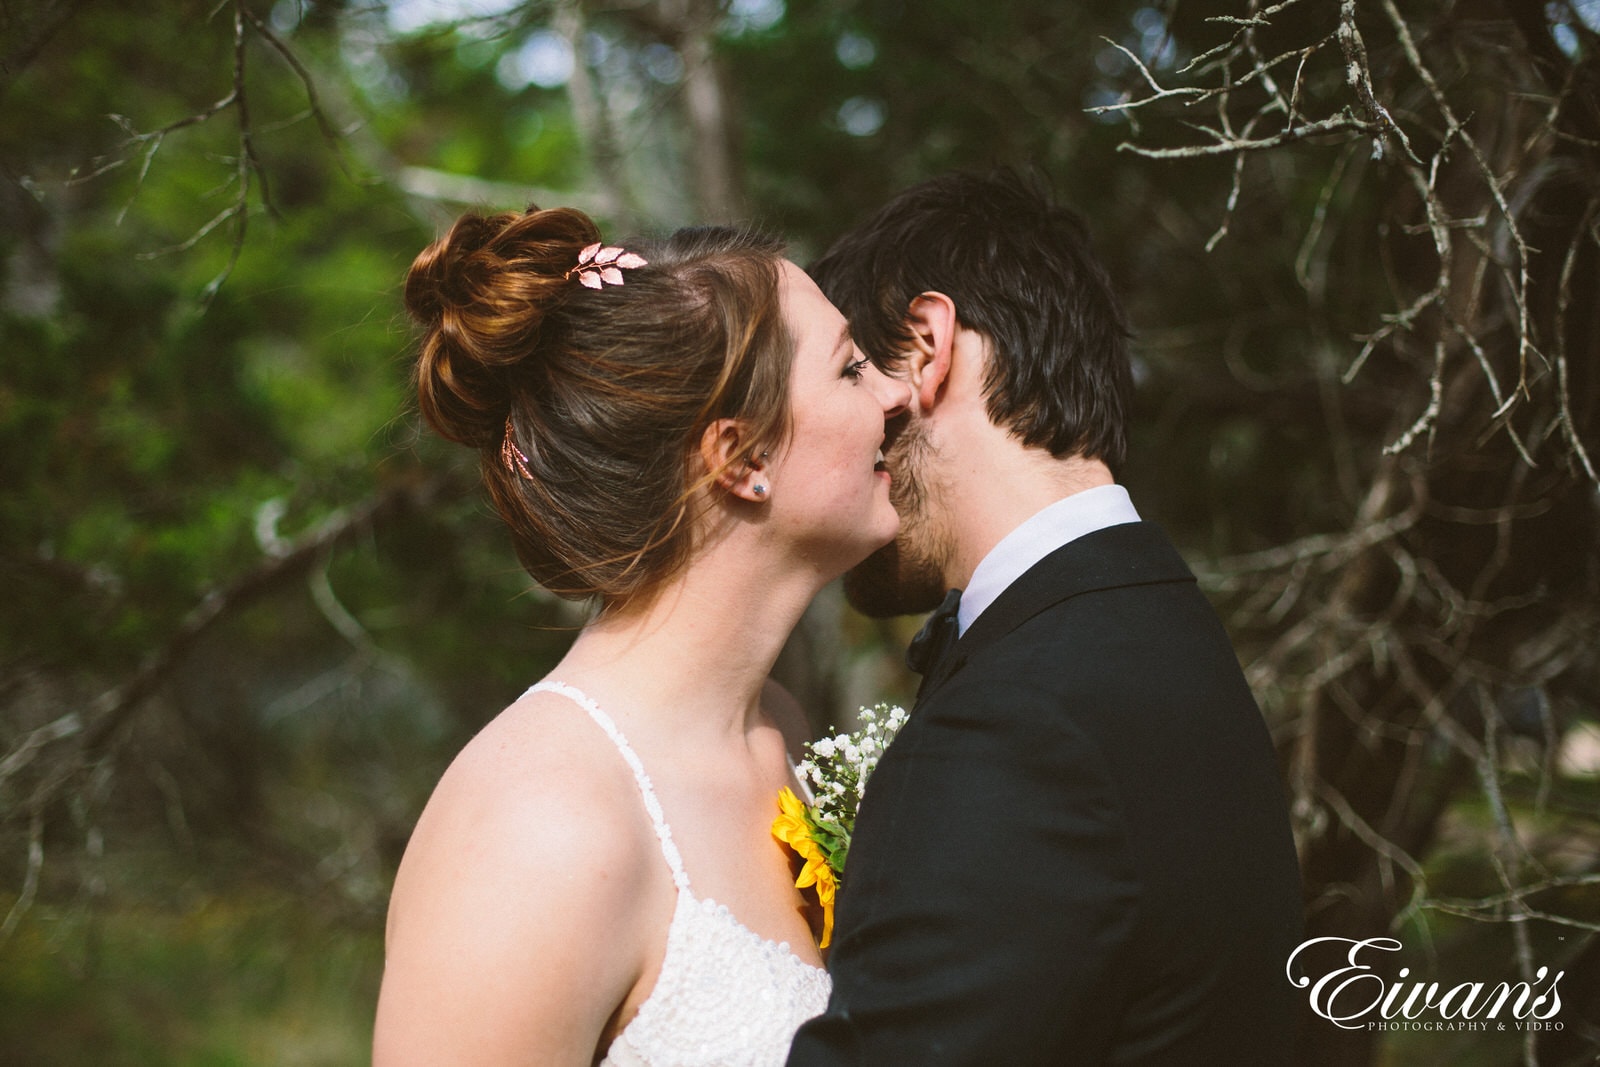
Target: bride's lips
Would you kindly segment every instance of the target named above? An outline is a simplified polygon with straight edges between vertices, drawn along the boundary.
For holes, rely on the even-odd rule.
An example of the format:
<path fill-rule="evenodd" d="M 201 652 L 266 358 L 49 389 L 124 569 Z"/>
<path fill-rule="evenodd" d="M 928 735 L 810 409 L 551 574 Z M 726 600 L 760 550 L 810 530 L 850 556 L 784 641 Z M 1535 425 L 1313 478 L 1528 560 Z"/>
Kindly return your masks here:
<path fill-rule="evenodd" d="M 873 469 L 877 473 L 882 474 L 887 478 L 889 474 L 886 464 L 886 458 L 881 445 L 877 451 Z"/>

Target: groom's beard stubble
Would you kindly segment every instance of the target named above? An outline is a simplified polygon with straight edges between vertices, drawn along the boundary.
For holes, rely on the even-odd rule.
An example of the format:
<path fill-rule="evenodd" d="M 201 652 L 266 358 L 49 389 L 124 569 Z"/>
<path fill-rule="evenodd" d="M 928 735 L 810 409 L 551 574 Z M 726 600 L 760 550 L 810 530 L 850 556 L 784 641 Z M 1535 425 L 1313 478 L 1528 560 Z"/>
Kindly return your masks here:
<path fill-rule="evenodd" d="M 938 607 L 946 593 L 941 560 L 949 555 L 945 539 L 936 532 L 928 512 L 929 496 L 924 474 L 935 469 L 936 453 L 918 422 L 911 420 L 886 452 L 886 465 L 891 474 L 890 499 L 902 522 L 894 540 L 845 574 L 843 586 L 848 602 L 865 616 L 877 618 L 924 613 Z"/>

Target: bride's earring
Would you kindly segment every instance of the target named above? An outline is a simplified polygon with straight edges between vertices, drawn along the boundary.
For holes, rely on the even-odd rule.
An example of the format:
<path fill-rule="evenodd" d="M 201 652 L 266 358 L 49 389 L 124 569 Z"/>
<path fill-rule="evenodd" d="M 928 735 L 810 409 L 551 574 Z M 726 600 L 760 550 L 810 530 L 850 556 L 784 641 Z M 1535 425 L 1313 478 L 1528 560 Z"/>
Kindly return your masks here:
<path fill-rule="evenodd" d="M 754 495 L 759 498 L 765 498 L 768 491 L 767 485 L 759 482 L 753 484 L 751 490 Z M 758 460 L 748 464 L 755 470 L 760 470 L 760 461 L 766 460 L 769 455 L 769 451 L 762 451 Z"/>

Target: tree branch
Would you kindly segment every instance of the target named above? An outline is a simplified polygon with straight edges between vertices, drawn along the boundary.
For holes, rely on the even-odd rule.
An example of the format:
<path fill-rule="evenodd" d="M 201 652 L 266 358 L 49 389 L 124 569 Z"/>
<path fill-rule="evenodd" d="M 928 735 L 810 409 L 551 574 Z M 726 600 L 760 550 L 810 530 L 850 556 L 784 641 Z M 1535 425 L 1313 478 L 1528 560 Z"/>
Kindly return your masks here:
<path fill-rule="evenodd" d="M 134 674 L 93 701 L 83 712 L 71 711 L 26 736 L 0 763 L 0 785 L 30 764 L 53 742 L 77 737 L 80 765 L 100 759 L 149 698 L 169 679 L 196 643 L 218 625 L 288 583 L 304 578 L 326 555 L 391 524 L 403 515 L 425 509 L 464 491 L 456 478 L 440 474 L 418 485 L 404 485 L 388 489 L 359 506 L 337 512 L 312 531 L 291 542 L 284 554 L 270 557 L 228 583 L 209 590 L 160 647 L 148 655 Z M 65 781 L 59 778 L 34 796 L 28 810 L 37 810 L 53 799 Z"/>

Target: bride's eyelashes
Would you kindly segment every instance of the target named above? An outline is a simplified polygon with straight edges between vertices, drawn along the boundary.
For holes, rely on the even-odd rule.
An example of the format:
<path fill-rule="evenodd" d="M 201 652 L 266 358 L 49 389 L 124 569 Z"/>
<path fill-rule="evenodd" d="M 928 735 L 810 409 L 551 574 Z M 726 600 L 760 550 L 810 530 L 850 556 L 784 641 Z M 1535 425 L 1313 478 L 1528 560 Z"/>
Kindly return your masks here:
<path fill-rule="evenodd" d="M 853 360 L 846 364 L 844 369 L 843 376 L 855 380 L 860 380 L 863 376 L 866 366 L 871 362 L 870 358 L 863 358 L 858 360 Z"/>

